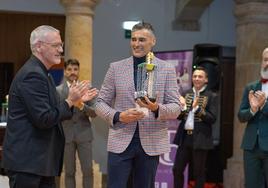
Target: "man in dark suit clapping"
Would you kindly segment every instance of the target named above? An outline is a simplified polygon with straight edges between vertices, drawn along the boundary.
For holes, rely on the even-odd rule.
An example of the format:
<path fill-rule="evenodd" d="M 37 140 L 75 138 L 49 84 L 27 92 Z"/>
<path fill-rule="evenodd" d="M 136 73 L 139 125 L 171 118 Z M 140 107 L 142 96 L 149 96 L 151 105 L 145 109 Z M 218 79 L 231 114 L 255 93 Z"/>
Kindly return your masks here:
<path fill-rule="evenodd" d="M 61 124 L 61 120 L 71 118 L 73 105 L 80 105 L 85 101 L 89 100 L 93 97 L 88 89 L 88 81 L 85 81 L 70 88 L 69 94 L 66 100 L 60 101 L 56 91 L 55 85 L 48 71 L 52 66 L 61 62 L 61 55 L 63 51 L 63 44 L 58 30 L 50 26 L 38 26 L 31 34 L 30 41 L 32 55 L 29 59 L 17 73 L 11 85 L 9 93 L 9 102 L 8 106 L 9 110 L 5 138 L 3 148 L 3 167 L 7 170 L 10 188 L 55 188 L 55 176 L 60 175 L 62 168 L 63 159 L 64 141 L 65 140 Z"/>
<path fill-rule="evenodd" d="M 264 187 L 264 182 L 268 183 L 268 105 L 267 101 L 268 91 L 268 47 L 263 52 L 262 57 L 261 74 L 261 78 L 251 83 L 247 84 L 244 91 L 238 115 L 239 120 L 243 123 L 247 123 L 246 126 L 242 142 L 241 147 L 244 151 L 244 161 L 245 183 L 245 188 Z"/>
<path fill-rule="evenodd" d="M 212 129 L 212 124 L 216 121 L 217 111 L 217 98 L 216 94 L 212 92 L 207 89 L 208 78 L 207 71 L 202 67 L 197 67 L 194 71 L 192 76 L 193 88 L 187 91 L 185 97 L 180 96 L 180 100 L 184 107 L 182 112 L 178 118 L 181 122 L 178 128 L 174 141 L 174 143 L 178 145 L 178 149 L 177 151 L 173 168 L 174 182 L 174 188 L 183 188 L 184 182 L 184 170 L 187 164 L 191 161 L 193 165 L 193 171 L 195 182 L 195 188 L 203 188 L 206 179 L 205 174 L 205 169 L 206 161 L 208 150 L 213 148 Z"/>

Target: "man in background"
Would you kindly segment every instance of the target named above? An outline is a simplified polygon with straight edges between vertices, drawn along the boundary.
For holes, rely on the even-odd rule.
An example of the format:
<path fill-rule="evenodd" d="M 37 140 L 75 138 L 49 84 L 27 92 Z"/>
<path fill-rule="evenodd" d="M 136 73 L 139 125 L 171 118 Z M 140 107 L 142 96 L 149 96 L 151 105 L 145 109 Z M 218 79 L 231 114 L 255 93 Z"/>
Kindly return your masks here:
<path fill-rule="evenodd" d="M 76 153 L 78 153 L 82 174 L 82 180 L 83 188 L 93 188 L 93 179 L 92 156 L 92 142 L 93 138 L 90 117 L 95 117 L 95 100 L 92 100 L 85 103 L 78 107 L 74 107 L 72 119 L 63 121 L 62 123 L 65 136 L 64 164 L 65 180 L 65 188 L 75 188 L 76 186 L 75 176 L 76 168 Z M 69 89 L 71 85 L 79 82 L 79 64 L 78 60 L 74 59 L 70 59 L 64 62 L 64 79 L 62 84 L 57 87 L 57 91 L 63 100 L 68 97 Z M 94 95 L 94 97 L 97 96 L 97 90 L 94 88 L 90 89 Z"/>
<path fill-rule="evenodd" d="M 260 187 L 260 188 L 264 187 L 264 182 L 268 183 L 268 116 L 268 105 L 267 101 L 268 91 L 268 48 L 265 48 L 262 54 L 262 61 L 260 74 L 262 78 L 250 83 L 245 87 L 238 115 L 239 121 L 246 124 L 246 126 L 242 142 L 241 147 L 244 151 L 243 158 L 244 156 L 245 188 Z"/>
<path fill-rule="evenodd" d="M 17 73 L 10 87 L 8 107 L 9 110 L 3 148 L 3 166 L 7 171 L 10 188 L 55 188 L 55 176 L 60 175 L 62 169 L 64 145 L 64 134 L 62 128 L 61 121 L 72 117 L 72 110 L 74 105 L 80 105 L 84 101 L 92 100 L 92 95 L 88 88 L 88 81 L 84 81 L 79 84 L 74 85 L 70 88 L 68 97 L 64 100 L 60 101 L 53 80 L 48 71 L 52 66 L 61 62 L 61 55 L 63 51 L 63 44 L 58 30 L 50 26 L 43 25 L 38 27 L 31 32 L 30 41 L 32 55 Z"/>
<path fill-rule="evenodd" d="M 197 67 L 193 72 L 192 76 L 193 88 L 187 91 L 184 97 L 180 96 L 180 101 L 184 108 L 182 112 L 178 118 L 181 122 L 178 128 L 177 132 L 175 136 L 174 142 L 178 147 L 173 168 L 174 184 L 174 188 L 183 188 L 184 184 L 184 171 L 186 166 L 190 161 L 193 168 L 193 172 L 195 183 L 195 188 L 203 188 L 206 180 L 205 173 L 206 162 L 208 151 L 213 148 L 212 128 L 212 124 L 215 123 L 217 115 L 217 99 L 216 94 L 212 92 L 207 89 L 208 77 L 207 71 L 202 67 Z"/>
<path fill-rule="evenodd" d="M 110 64 L 110 66 L 106 75 L 97 99 L 96 112 L 100 117 L 104 119 L 109 123 L 108 152 L 108 188 L 126 188 L 129 175 L 132 171 L 132 182 L 134 188 L 153 188 L 155 177 L 160 155 L 170 151 L 167 129 L 167 119 L 176 119 L 180 112 L 178 85 L 176 79 L 175 67 L 166 62 L 155 57 L 152 58 L 152 63 L 157 67 L 154 73 L 158 75 L 155 81 L 157 97 L 155 102 L 149 100 L 148 96 L 144 96 L 145 102 L 140 99 L 135 99 L 135 93 L 138 83 L 137 76 L 138 65 L 145 62 L 148 55 L 152 53 L 152 49 L 156 42 L 154 31 L 151 24 L 142 22 L 134 26 L 131 33 L 131 39 L 130 44 L 133 56 Z"/>

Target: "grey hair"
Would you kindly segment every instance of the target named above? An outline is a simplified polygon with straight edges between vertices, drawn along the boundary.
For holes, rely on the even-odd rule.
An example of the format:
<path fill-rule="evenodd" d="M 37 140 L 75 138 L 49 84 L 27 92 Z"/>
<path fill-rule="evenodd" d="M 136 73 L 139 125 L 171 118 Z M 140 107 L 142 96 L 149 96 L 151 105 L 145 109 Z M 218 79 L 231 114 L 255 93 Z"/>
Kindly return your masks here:
<path fill-rule="evenodd" d="M 132 31 L 133 32 L 144 29 L 148 30 L 151 34 L 155 37 L 153 26 L 149 23 L 145 22 L 141 21 L 143 22 L 140 22 L 133 26 Z"/>
<path fill-rule="evenodd" d="M 262 55 L 263 55 L 268 52 L 268 47 L 266 47 L 263 51 Z"/>
<path fill-rule="evenodd" d="M 44 41 L 47 34 L 52 32 L 56 32 L 59 33 L 61 32 L 57 29 L 51 26 L 46 25 L 42 25 L 36 28 L 31 32 L 30 39 L 30 43 L 31 51 L 34 52 L 35 52 L 36 43 L 40 41 Z"/>

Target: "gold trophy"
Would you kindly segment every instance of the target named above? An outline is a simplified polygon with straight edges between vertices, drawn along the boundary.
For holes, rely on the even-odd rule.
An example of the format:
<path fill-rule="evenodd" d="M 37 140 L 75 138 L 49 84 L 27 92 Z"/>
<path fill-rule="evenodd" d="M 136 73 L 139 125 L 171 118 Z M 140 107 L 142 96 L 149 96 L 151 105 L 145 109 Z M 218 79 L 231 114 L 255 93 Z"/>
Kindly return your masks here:
<path fill-rule="evenodd" d="M 151 100 L 149 101 L 156 102 L 155 83 L 157 75 L 157 67 L 156 65 L 152 63 L 153 57 L 154 59 L 154 54 L 151 52 L 149 52 L 146 56 L 146 62 L 142 63 L 138 65 L 137 74 L 137 89 L 135 93 L 135 99 L 141 99 L 145 104 L 146 102 L 144 97 L 146 96 Z"/>

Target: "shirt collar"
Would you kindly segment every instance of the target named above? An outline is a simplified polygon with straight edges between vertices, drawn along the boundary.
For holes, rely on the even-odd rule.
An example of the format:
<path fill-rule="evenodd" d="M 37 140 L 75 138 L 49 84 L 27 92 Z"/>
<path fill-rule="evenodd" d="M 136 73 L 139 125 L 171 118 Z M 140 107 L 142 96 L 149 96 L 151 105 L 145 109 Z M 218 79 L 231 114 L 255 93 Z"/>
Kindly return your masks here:
<path fill-rule="evenodd" d="M 205 85 L 199 90 L 198 95 L 206 89 L 207 85 Z M 195 95 L 197 95 L 197 92 L 194 87 L 192 88 Z"/>

